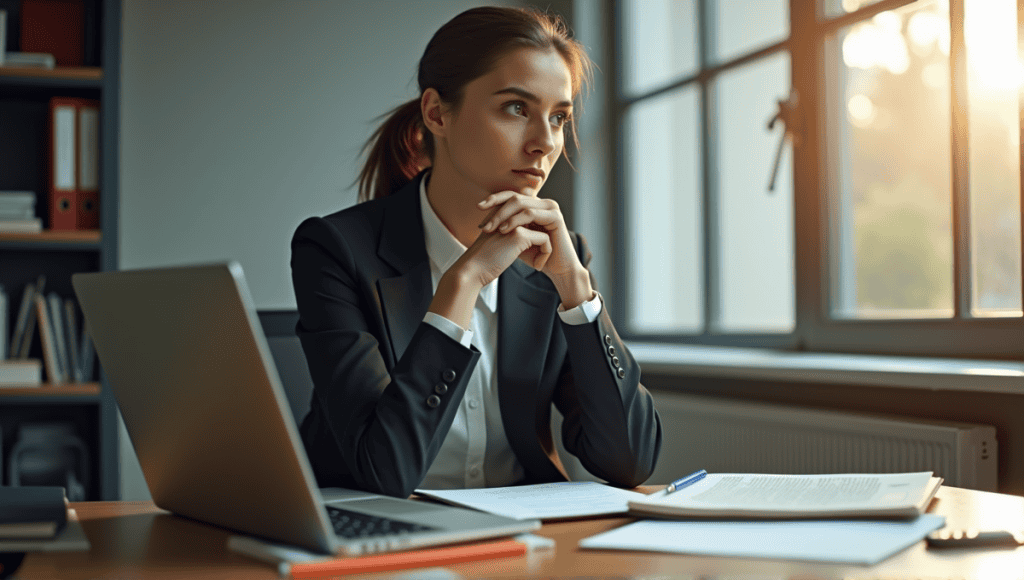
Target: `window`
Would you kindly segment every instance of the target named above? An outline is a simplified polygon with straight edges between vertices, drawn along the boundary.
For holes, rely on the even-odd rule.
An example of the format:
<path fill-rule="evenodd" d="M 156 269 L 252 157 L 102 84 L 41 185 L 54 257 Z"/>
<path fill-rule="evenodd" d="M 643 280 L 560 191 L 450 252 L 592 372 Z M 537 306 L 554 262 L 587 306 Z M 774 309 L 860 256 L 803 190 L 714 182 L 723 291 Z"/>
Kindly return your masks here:
<path fill-rule="evenodd" d="M 619 163 L 614 164 L 622 201 L 618 218 L 617 293 L 626 299 L 619 326 L 632 339 L 829 351 L 1004 358 L 1023 356 L 1020 109 L 1024 69 L 1018 57 L 1018 10 L 1015 0 L 622 0 L 612 4 L 618 49 L 614 111 Z"/>

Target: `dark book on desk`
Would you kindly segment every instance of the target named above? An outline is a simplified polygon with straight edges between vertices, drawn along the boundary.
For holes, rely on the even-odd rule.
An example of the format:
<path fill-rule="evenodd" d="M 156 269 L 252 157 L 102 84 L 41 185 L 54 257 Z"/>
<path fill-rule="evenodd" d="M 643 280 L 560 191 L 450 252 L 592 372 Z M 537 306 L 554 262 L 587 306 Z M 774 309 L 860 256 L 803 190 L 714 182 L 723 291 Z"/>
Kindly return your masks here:
<path fill-rule="evenodd" d="M 53 538 L 64 528 L 67 522 L 68 506 L 64 487 L 54 486 L 1 486 L 0 491 L 0 539 L 28 539 Z"/>

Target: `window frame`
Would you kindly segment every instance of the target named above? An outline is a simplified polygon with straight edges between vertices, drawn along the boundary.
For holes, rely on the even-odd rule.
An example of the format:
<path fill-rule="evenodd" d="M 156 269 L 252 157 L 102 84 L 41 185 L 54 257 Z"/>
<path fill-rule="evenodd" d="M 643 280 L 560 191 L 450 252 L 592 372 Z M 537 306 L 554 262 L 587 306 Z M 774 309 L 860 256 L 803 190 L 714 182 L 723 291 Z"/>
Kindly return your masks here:
<path fill-rule="evenodd" d="M 789 0 L 790 24 L 789 38 L 717 64 L 710 59 L 712 26 L 703 25 L 709 21 L 711 0 L 696 0 L 698 19 L 698 71 L 637 95 L 627 93 L 625 66 L 624 0 L 606 0 L 606 14 L 611 15 L 613 57 L 607 70 L 610 80 L 609 109 L 612 144 L 612 179 L 615 195 L 613 278 L 614 293 L 627 305 L 630 298 L 626 276 L 628 259 L 627 192 L 629 180 L 626 122 L 631 105 L 697 83 L 702 140 L 702 210 L 704 330 L 700 335 L 637 333 L 628 326 L 626 307 L 613 313 L 614 320 L 624 338 L 652 342 L 773 348 L 782 350 L 894 355 L 1018 359 L 1024 356 L 1024 316 L 971 317 L 971 293 L 969 193 L 966 104 L 967 86 L 964 41 L 964 2 L 970 0 L 950 0 L 951 47 L 950 52 L 952 171 L 953 287 L 955 308 L 952 318 L 849 319 L 835 316 L 831 311 L 837 268 L 828 248 L 838 249 L 837 212 L 830 206 L 837 198 L 829 182 L 829 157 L 834 148 L 827 147 L 827 110 L 819 104 L 834 87 L 826 86 L 826 40 L 842 29 L 886 11 L 912 4 L 917 0 L 884 0 L 837 17 L 820 17 L 822 0 Z M 790 333 L 716 333 L 707 322 L 717 318 L 718 298 L 716 227 L 715 139 L 713 105 L 714 79 L 720 74 L 779 52 L 789 52 L 793 90 L 798 91 L 803 128 L 800 147 L 790 147 L 793 172 L 794 273 L 795 327 Z M 1017 3 L 1018 54 L 1024 54 L 1024 4 Z M 1021 136 L 1024 143 L 1024 87 L 1019 91 Z M 1024 208 L 1024 177 L 1019 194 Z"/>

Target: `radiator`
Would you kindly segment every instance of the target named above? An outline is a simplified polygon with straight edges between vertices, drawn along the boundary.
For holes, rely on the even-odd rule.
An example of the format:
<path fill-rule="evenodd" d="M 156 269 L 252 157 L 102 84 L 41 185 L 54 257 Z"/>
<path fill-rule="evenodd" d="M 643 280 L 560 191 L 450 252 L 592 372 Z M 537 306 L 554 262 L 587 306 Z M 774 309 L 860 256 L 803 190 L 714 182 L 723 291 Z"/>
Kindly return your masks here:
<path fill-rule="evenodd" d="M 657 467 L 648 484 L 666 483 L 703 467 L 710 472 L 769 473 L 870 473 L 931 471 L 944 478 L 944 485 L 990 491 L 997 490 L 997 451 L 994 427 L 982 425 L 817 410 L 660 392 L 653 392 L 663 425 L 663 443 Z"/>

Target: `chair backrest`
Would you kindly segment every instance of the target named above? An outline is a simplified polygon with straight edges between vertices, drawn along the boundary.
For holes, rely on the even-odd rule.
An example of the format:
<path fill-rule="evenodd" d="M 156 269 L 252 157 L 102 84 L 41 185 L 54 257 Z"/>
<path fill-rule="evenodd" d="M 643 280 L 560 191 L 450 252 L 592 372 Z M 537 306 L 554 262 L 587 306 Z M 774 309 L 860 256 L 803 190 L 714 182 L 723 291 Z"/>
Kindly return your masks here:
<path fill-rule="evenodd" d="M 313 384 L 299 339 L 294 333 L 299 314 L 294 310 L 259 310 L 258 315 L 292 412 L 296 425 L 301 425 L 302 421 L 309 410 L 313 393 Z"/>

